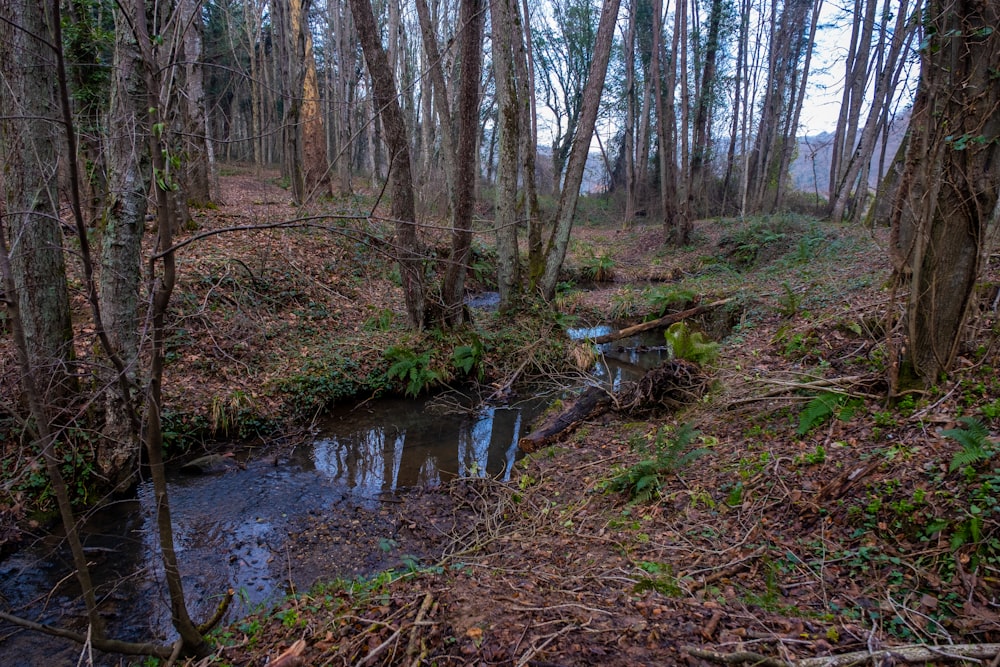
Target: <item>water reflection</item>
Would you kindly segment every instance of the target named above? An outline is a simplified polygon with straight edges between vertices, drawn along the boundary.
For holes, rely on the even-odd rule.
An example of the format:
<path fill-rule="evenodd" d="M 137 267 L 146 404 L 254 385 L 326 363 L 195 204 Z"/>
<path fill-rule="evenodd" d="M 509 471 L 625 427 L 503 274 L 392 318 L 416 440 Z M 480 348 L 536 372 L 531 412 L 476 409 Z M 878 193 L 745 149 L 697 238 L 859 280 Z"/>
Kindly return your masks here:
<path fill-rule="evenodd" d="M 471 416 L 434 414 L 424 402 L 384 400 L 376 405 L 382 419 L 374 423 L 369 409 L 345 411 L 331 417 L 320 429 L 324 435 L 315 441 L 312 448 L 312 464 L 327 477 L 345 485 L 360 499 L 373 499 L 381 493 L 419 486 L 436 486 L 455 476 L 494 476 L 508 481 L 514 464 L 521 426 L 540 412 L 543 402 L 537 401 L 515 407 L 486 407 Z"/>
<path fill-rule="evenodd" d="M 647 371 L 658 366 L 671 358 L 670 350 L 666 343 L 662 330 L 656 330 L 641 333 L 597 346 L 599 355 L 592 372 L 598 380 L 605 383 L 613 390 L 618 390 L 623 382 L 635 381 L 642 377 Z M 611 333 L 614 329 L 609 325 L 567 329 L 568 336 L 574 340 L 592 339 Z"/>

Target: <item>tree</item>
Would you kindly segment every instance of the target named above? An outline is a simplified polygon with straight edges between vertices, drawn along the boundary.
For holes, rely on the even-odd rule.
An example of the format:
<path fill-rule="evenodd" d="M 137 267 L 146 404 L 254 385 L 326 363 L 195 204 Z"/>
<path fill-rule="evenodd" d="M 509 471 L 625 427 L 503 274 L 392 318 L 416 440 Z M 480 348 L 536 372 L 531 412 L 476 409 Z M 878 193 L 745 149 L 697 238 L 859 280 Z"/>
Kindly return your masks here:
<path fill-rule="evenodd" d="M 787 167 L 796 143 L 799 113 L 804 92 L 813 40 L 818 18 L 820 0 L 786 0 L 778 17 L 776 0 L 771 7 L 772 23 L 767 68 L 767 85 L 761 102 L 760 117 L 753 149 L 749 157 L 747 180 L 748 205 L 751 210 L 773 209 L 779 204 L 785 187 Z"/>
<path fill-rule="evenodd" d="M 74 381 L 72 333 L 59 212 L 57 157 L 59 149 L 57 86 L 57 50 L 60 45 L 59 14 L 32 0 L 1 0 L 0 5 L 0 106 L 4 111 L 0 121 L 0 148 L 6 159 L 0 180 L 5 196 L 0 209 L 0 264 L 7 310 L 11 315 L 21 384 L 33 423 L 29 424 L 32 441 L 45 465 L 55 495 L 93 631 L 99 639 L 103 634 L 86 558 L 77 530 L 67 486 L 59 468 L 60 460 L 56 447 L 61 428 L 69 421 L 68 407 L 78 384 Z"/>
<path fill-rule="evenodd" d="M 610 57 L 620 0 L 605 0 L 600 17 L 594 49 L 594 56 L 583 92 L 583 100 L 580 119 L 567 165 L 565 180 L 555 217 L 555 223 L 547 245 L 545 271 L 542 277 L 541 290 L 543 297 L 550 301 L 554 298 L 559 272 L 566 255 L 590 144 L 594 133 L 600 100 Z"/>
<path fill-rule="evenodd" d="M 281 56 L 284 112 L 283 123 L 284 150 L 283 155 L 286 174 L 290 178 L 293 201 L 302 205 L 315 196 L 320 188 L 329 188 L 329 177 L 326 158 L 326 143 L 320 106 L 318 80 L 311 33 L 308 23 L 308 15 L 312 0 L 276 0 L 270 4 L 275 14 Z"/>
<path fill-rule="evenodd" d="M 558 196 L 563 175 L 582 111 L 583 93 L 593 58 L 597 13 L 593 0 L 558 0 L 552 3 L 552 25 L 548 25 L 540 32 L 535 44 L 543 75 L 540 79 L 546 105 L 555 125 L 552 142 L 553 181 L 550 192 Z"/>
<path fill-rule="evenodd" d="M 485 21 L 485 14 L 482 0 L 461 0 L 459 22 L 458 88 L 455 121 L 457 136 L 454 159 L 454 180 L 452 202 L 452 247 L 443 290 L 446 319 L 452 325 L 463 322 L 463 303 L 465 279 L 469 263 L 472 237 L 472 217 L 474 205 L 477 161 L 477 145 L 482 62 L 482 43 Z"/>
<path fill-rule="evenodd" d="M 425 315 L 423 265 L 418 246 L 411 160 L 406 127 L 388 58 L 381 44 L 370 0 L 351 0 L 350 5 L 371 79 L 374 108 L 379 111 L 384 129 L 386 145 L 390 155 L 391 215 L 395 224 L 398 261 L 409 325 L 418 330 L 423 327 Z"/>
<path fill-rule="evenodd" d="M 60 153 L 53 36 L 50 16 L 35 2 L 5 0 L 2 6 L 5 32 L 0 40 L 3 80 L 0 86 L 0 103 L 4 116 L 0 121 L 0 151 L 4 156 L 3 180 L 11 266 L 31 365 L 47 379 L 40 387 L 43 402 L 58 410 L 75 391 L 69 297 L 59 212 L 57 157 Z"/>
<path fill-rule="evenodd" d="M 183 125 L 181 137 L 185 162 L 183 180 L 187 200 L 198 207 L 219 199 L 219 189 L 217 168 L 209 121 L 203 71 L 203 11 L 202 0 L 181 0 L 177 7 L 177 15 L 185 27 L 181 38 L 179 56 L 182 66 L 178 68 L 183 80 L 184 104 L 177 110 Z"/>
<path fill-rule="evenodd" d="M 845 125 L 849 138 L 846 146 L 857 145 L 844 165 L 840 160 L 831 161 L 830 199 L 832 220 L 839 221 L 843 218 L 849 199 L 853 196 L 859 203 L 855 211 L 860 215 L 860 190 L 867 192 L 867 177 L 878 134 L 882 129 L 895 92 L 895 82 L 904 63 L 903 52 L 915 35 L 916 19 L 920 6 L 918 1 L 912 13 L 907 0 L 899 0 L 896 8 L 896 21 L 894 30 L 888 36 L 888 26 L 883 26 L 876 48 L 877 55 L 876 64 L 872 69 L 875 80 L 875 90 L 868 116 L 858 140 L 855 135 L 860 108 L 853 110 Z M 839 121 L 834 143 L 834 157 L 838 155 L 838 148 L 843 148 L 841 139 L 841 124 Z M 883 19 L 888 20 L 892 9 L 888 0 L 883 7 Z M 885 47 L 888 38 L 889 44 L 887 52 Z M 846 105 L 842 107 L 841 118 L 845 115 L 843 109 Z"/>
<path fill-rule="evenodd" d="M 142 104 L 146 94 L 143 85 L 140 53 L 133 34 L 120 12 L 115 12 L 115 49 L 113 74 L 106 156 L 108 189 L 104 210 L 99 273 L 99 291 L 108 341 L 123 368 L 119 368 L 109 361 L 102 382 L 106 388 L 104 437 L 96 460 L 98 470 L 116 486 L 131 483 L 138 463 L 139 431 L 131 394 L 138 381 L 140 257 L 147 206 L 149 156 L 140 138 L 145 134 Z"/>
<path fill-rule="evenodd" d="M 511 306 L 520 281 L 516 206 L 518 185 L 519 141 L 521 116 L 519 112 L 519 83 L 514 62 L 515 39 L 521 39 L 515 14 L 519 11 L 513 0 L 491 0 L 490 5 L 493 30 L 492 56 L 496 87 L 498 139 L 498 152 L 496 186 L 497 279 L 500 296 L 500 307 L 503 311 Z"/>
<path fill-rule="evenodd" d="M 962 332 L 974 300 L 974 287 L 988 250 L 987 236 L 1000 222 L 1000 112 L 1000 88 L 997 84 L 997 65 L 1000 61 L 1000 5 L 992 0 L 930 0 L 927 4 L 921 55 L 920 80 L 911 118 L 905 164 L 890 216 L 892 239 L 890 251 L 895 267 L 909 282 L 906 317 L 908 361 L 924 384 L 932 384 L 951 369 L 959 348 Z"/>
<path fill-rule="evenodd" d="M 716 105 L 716 83 L 723 17 L 723 0 L 711 0 L 708 33 L 705 48 L 703 65 L 695 109 L 693 125 L 693 146 L 691 155 L 690 172 L 691 183 L 688 189 L 689 197 L 693 206 L 696 198 L 704 202 L 708 196 L 706 173 L 711 157 L 711 128 L 710 119 L 713 109 Z"/>

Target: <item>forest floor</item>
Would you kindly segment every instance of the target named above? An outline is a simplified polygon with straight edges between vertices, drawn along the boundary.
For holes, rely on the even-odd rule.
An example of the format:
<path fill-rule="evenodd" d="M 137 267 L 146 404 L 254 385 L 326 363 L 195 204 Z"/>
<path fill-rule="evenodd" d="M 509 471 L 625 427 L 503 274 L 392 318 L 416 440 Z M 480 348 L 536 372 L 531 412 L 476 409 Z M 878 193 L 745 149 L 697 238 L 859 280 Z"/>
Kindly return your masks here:
<path fill-rule="evenodd" d="M 892 649 L 884 664 L 944 662 L 973 645 L 1000 641 L 1000 536 L 997 503 L 1000 480 L 992 465 L 1000 422 L 1000 326 L 988 292 L 953 377 L 927 390 L 912 389 L 888 401 L 886 380 L 899 333 L 900 295 L 892 291 L 884 231 L 844 227 L 796 215 L 697 222 L 690 247 L 665 249 L 661 227 L 650 221 L 624 228 L 601 203 L 584 200 L 567 264 L 569 279 L 613 269 L 613 278 L 582 290 L 568 285 L 556 298 L 560 316 L 518 335 L 496 314 L 477 318 L 477 334 L 510 356 L 483 359 L 489 381 L 501 386 L 525 357 L 509 353 L 519 344 L 537 354 L 536 372 L 559 365 L 549 357 L 570 349 L 563 341 L 543 353 L 531 347 L 571 317 L 580 323 L 627 322 L 729 297 L 731 302 L 694 322 L 720 342 L 716 356 L 701 365 L 713 382 L 703 398 L 679 411 L 630 416 L 612 413 L 579 426 L 560 441 L 519 461 L 509 484 L 477 477 L 423 490 L 387 507 L 420 557 L 373 576 L 348 580 L 317 570 L 315 587 L 214 633 L 215 653 L 192 664 L 263 665 L 296 644 L 302 665 L 549 665 L 787 664 L 834 665 L 829 656 Z M 395 385 L 385 374 L 385 350 L 394 345 L 428 351 L 442 380 L 458 381 L 434 332 L 411 334 L 403 326 L 401 292 L 392 279 L 392 263 L 378 252 L 385 229 L 357 214 L 371 199 L 362 197 L 332 205 L 348 218 L 308 228 L 249 229 L 206 237 L 182 250 L 167 385 L 168 424 L 176 437 L 200 433 L 281 448 L 274 424 L 303 423 L 335 401 L 371 397 Z M 236 172 L 223 178 L 225 205 L 197 214 L 195 235 L 226 226 L 254 226 L 306 215 L 289 204 L 287 192 L 250 174 Z M 478 234 L 475 288 L 486 289 L 492 238 Z M 330 528 L 318 519 L 294 537 L 302 545 L 330 538 Z M 995 289 L 1000 273 L 994 256 L 987 283 Z"/>

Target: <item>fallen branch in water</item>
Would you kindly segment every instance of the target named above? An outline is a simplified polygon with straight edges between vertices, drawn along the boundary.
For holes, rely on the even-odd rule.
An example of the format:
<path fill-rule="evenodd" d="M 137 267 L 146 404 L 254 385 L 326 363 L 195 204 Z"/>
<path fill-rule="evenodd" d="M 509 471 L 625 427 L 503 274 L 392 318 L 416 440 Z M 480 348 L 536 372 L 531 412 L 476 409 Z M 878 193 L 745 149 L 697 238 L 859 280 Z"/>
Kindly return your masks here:
<path fill-rule="evenodd" d="M 876 651 L 859 651 L 845 654 L 801 659 L 796 661 L 788 661 L 751 652 L 722 653 L 690 646 L 684 647 L 684 651 L 695 657 L 721 664 L 735 665 L 742 664 L 751 664 L 757 667 L 850 667 L 871 664 L 923 663 L 933 661 L 987 660 L 1000 656 L 1000 644 L 965 644 L 942 646 L 918 645 L 898 646 Z"/>

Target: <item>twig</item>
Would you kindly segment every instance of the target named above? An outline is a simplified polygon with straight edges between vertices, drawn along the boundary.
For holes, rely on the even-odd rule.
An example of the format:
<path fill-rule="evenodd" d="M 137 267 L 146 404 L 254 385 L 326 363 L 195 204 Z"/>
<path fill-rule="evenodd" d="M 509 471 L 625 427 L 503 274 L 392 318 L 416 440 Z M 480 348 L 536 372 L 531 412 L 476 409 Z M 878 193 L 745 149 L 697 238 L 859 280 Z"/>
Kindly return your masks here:
<path fill-rule="evenodd" d="M 521 657 L 516 664 L 517 667 L 524 667 L 536 655 L 557 638 L 581 627 L 575 624 L 571 624 L 550 635 L 538 646 L 531 646 Z"/>
<path fill-rule="evenodd" d="M 417 615 L 411 630 L 407 651 L 407 657 L 411 659 L 411 665 L 415 666 L 419 664 L 420 658 L 417 651 L 419 642 L 419 638 L 418 631 L 423 622 L 425 616 L 431 608 L 434 600 L 432 595 L 429 591 L 425 596 Z"/>
<path fill-rule="evenodd" d="M 301 654 L 305 651 L 307 644 L 302 638 L 295 642 L 286 650 L 278 656 L 275 660 L 268 663 L 269 667 L 296 667 L 302 663 Z"/>
<path fill-rule="evenodd" d="M 790 667 L 790 663 L 782 660 L 747 651 L 728 653 L 721 653 L 689 646 L 685 646 L 683 650 L 694 657 L 722 664 L 738 665 L 743 664 L 750 664 L 756 667 Z"/>
<path fill-rule="evenodd" d="M 757 667 L 849 667 L 869 664 L 880 665 L 884 661 L 890 661 L 894 663 L 924 663 L 930 661 L 974 661 L 979 662 L 997 657 L 1000 653 L 1000 644 L 967 644 L 942 647 L 926 645 L 908 645 L 873 651 L 867 650 L 838 655 L 808 658 L 791 662 L 751 652 L 722 653 L 690 646 L 683 647 L 684 651 L 693 656 L 721 664 L 751 664 Z"/>
<path fill-rule="evenodd" d="M 219 603 L 213 615 L 206 621 L 197 627 L 198 632 L 203 635 L 207 633 L 221 621 L 233 598 L 235 593 L 234 589 L 230 588 Z"/>
<path fill-rule="evenodd" d="M 402 626 L 396 630 L 381 644 L 368 653 L 357 665 L 366 665 L 372 663 L 377 656 L 398 640 L 402 632 Z"/>

